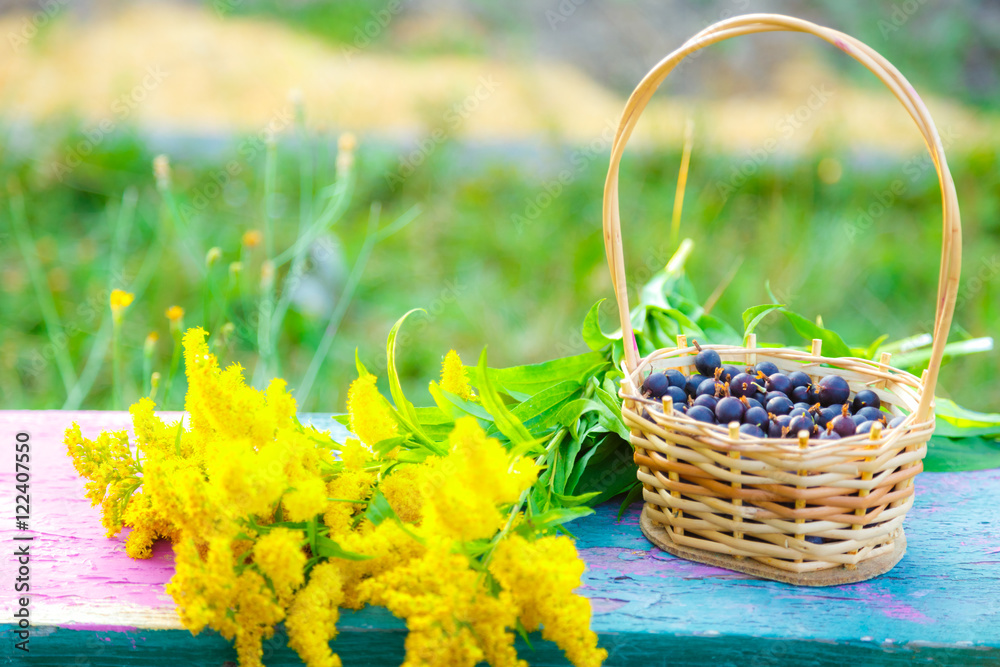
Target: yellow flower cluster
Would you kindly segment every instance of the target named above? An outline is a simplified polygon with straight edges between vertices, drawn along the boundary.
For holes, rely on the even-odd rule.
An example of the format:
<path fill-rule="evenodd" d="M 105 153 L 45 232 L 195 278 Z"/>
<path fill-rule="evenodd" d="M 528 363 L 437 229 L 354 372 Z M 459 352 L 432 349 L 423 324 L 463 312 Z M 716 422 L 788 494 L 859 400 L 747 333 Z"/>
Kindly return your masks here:
<path fill-rule="evenodd" d="M 442 365 L 442 369 L 440 387 L 444 390 L 456 395 L 461 398 L 467 400 L 472 400 L 474 397 L 472 389 L 469 382 L 465 368 L 458 353 L 454 350 L 450 350 L 446 356 Z"/>
<path fill-rule="evenodd" d="M 580 585 L 584 567 L 571 540 L 564 536 L 543 537 L 531 542 L 518 535 L 513 535 L 499 543 L 496 554 L 490 565 L 490 572 L 511 596 L 519 617 L 527 631 L 536 631 L 541 625 L 543 637 L 556 643 L 565 651 L 568 659 L 578 667 L 599 665 L 607 656 L 605 651 L 597 649 L 597 636 L 589 627 L 591 609 L 587 600 L 573 593 Z"/>
<path fill-rule="evenodd" d="M 512 505 L 536 482 L 539 470 L 533 461 L 511 454 L 499 441 L 489 438 L 471 416 L 456 421 L 447 441 L 421 451 L 376 385 L 375 376 L 365 373 L 351 385 L 348 398 L 349 427 L 357 437 L 341 445 L 295 420 L 296 406 L 283 381 L 274 380 L 264 393 L 247 386 L 238 364 L 223 370 L 208 349 L 205 331 L 191 328 L 184 336 L 188 423 L 164 423 L 155 413 L 155 404 L 147 398 L 132 406 L 134 443 L 123 430 L 86 440 L 76 425 L 67 431 L 66 443 L 78 472 L 88 479 L 86 496 L 100 506 L 109 536 L 131 526 L 127 549 L 134 558 L 147 558 L 156 538 L 173 541 L 176 571 L 166 590 L 175 600 L 181 620 L 193 634 L 209 626 L 234 643 L 243 667 L 262 665 L 262 642 L 284 620 L 289 644 L 310 667 L 340 667 L 340 659 L 330 648 L 341 608 L 359 608 L 367 604 L 384 606 L 408 623 L 406 666 L 473 666 L 485 661 L 496 666 L 523 666 L 512 643 L 518 622 L 560 645 L 575 665 L 597 665 L 605 657 L 589 627 L 590 603 L 574 594 L 584 567 L 568 537 L 528 539 L 509 530 Z M 467 398 L 473 396 L 457 354 L 449 353 L 441 387 Z M 389 452 L 377 443 L 395 439 Z"/>

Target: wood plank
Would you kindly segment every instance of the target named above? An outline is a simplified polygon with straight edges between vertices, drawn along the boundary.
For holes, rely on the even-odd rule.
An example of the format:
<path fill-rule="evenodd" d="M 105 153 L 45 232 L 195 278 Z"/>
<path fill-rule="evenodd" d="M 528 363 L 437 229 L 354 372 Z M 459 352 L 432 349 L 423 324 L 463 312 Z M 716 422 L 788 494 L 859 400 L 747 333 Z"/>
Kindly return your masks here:
<path fill-rule="evenodd" d="M 906 521 L 908 551 L 891 572 L 868 582 L 818 589 L 805 589 L 679 559 L 652 546 L 638 529 L 639 506 L 633 506 L 621 523 L 615 522 L 616 506 L 610 503 L 572 526 L 587 567 L 582 592 L 593 601 L 593 626 L 610 655 L 608 664 L 837 664 L 847 660 L 901 665 L 925 658 L 943 664 L 1000 664 L 1000 469 L 968 473 L 924 473 L 916 478 L 917 501 Z M 8 444 L 19 430 L 30 433 L 32 446 L 32 508 L 29 532 L 16 531 L 13 516 L 0 517 L 0 537 L 11 554 L 14 536 L 33 536 L 31 573 L 32 661 L 41 664 L 76 664 L 80 655 L 90 665 L 167 664 L 219 665 L 236 657 L 225 641 L 210 631 L 194 637 L 180 627 L 171 600 L 162 590 L 173 571 L 170 545 L 159 544 L 151 560 L 133 561 L 126 556 L 122 537 L 106 539 L 99 524 L 99 511 L 83 498 L 83 481 L 77 477 L 62 445 L 62 432 L 75 419 L 91 438 L 103 429 L 128 427 L 126 413 L 0 412 L 0 434 Z M 405 631 L 403 623 L 378 607 L 345 614 L 335 646 L 348 664 L 359 655 L 372 665 L 401 663 Z M 2 559 L 4 647 L 0 654 L 18 664 L 25 655 L 14 652 L 10 621 L 15 601 L 11 588 L 16 565 L 10 555 Z M 523 655 L 534 665 L 565 664 L 556 648 L 546 642 L 534 641 L 536 651 L 523 647 Z M 267 644 L 268 665 L 299 664 L 280 633 Z M 0 468 L 5 507 L 12 508 L 14 478 L 12 456 Z M 329 418 L 313 414 L 312 419 L 331 426 Z"/>

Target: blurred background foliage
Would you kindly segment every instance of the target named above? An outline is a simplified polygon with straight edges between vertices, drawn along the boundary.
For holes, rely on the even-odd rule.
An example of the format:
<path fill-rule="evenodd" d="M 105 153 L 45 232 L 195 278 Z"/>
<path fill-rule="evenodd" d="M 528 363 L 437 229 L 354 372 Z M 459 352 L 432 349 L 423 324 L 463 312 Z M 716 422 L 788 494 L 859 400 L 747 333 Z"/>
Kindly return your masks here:
<path fill-rule="evenodd" d="M 594 301 L 611 295 L 601 232 L 601 200 L 613 121 L 631 89 L 653 64 L 695 31 L 729 14 L 781 11 L 838 27 L 870 43 L 899 67 L 926 99 L 941 128 L 962 206 L 965 243 L 963 282 L 952 339 L 995 335 L 1000 317 L 1000 196 L 997 69 L 1000 7 L 988 2 L 819 3 L 742 0 L 694 3 L 619 0 L 343 2 L 216 0 L 202 3 L 74 3 L 50 14 L 39 3 L 6 3 L 0 25 L 12 55 L 0 60 L 0 179 L 5 199 L 0 214 L 0 403 L 5 408 L 59 408 L 68 404 L 56 357 L 65 352 L 79 376 L 92 356 L 100 364 L 90 388 L 72 406 L 107 410 L 113 406 L 111 351 L 94 354 L 111 288 L 135 289 L 145 262 L 156 269 L 123 318 L 121 339 L 126 405 L 145 393 L 149 368 L 167 376 L 173 349 L 165 309 L 182 306 L 185 326 L 235 324 L 221 357 L 244 364 L 253 379 L 260 355 L 257 328 L 265 247 L 245 243 L 245 233 L 272 225 L 277 254 L 297 242 L 302 202 L 319 211 L 324 188 L 334 182 L 340 133 L 357 133 L 353 182 L 343 215 L 311 245 L 276 346 L 279 373 L 296 389 L 309 366 L 365 240 L 374 201 L 384 227 L 418 206 L 419 216 L 375 246 L 302 410 L 341 411 L 354 370 L 354 350 L 375 371 L 387 329 L 407 309 L 423 306 L 428 314 L 410 324 L 399 362 L 407 394 L 419 403 L 446 350 L 456 348 L 470 361 L 488 344 L 492 367 L 528 363 L 585 351 L 578 325 Z M 670 225 L 685 120 L 693 120 L 695 141 L 680 233 L 696 242 L 686 268 L 703 295 L 719 292 L 713 313 L 737 326 L 744 308 L 768 301 L 766 282 L 781 300 L 861 346 L 886 333 L 893 339 L 930 331 L 941 241 L 939 187 L 912 122 L 870 75 L 834 48 L 794 35 L 771 35 L 720 44 L 678 71 L 655 101 L 623 165 L 622 214 L 631 293 L 672 256 Z M 937 392 L 975 410 L 994 411 L 1000 406 L 999 355 L 994 351 L 950 362 Z M 135 194 L 135 217 L 119 273 L 112 270 L 115 227 L 127 192 Z M 11 218 L 21 197 L 42 284 L 34 287 Z M 172 192 L 187 224 L 178 225 L 153 176 L 152 161 L 160 153 L 170 154 Z M 765 342 L 800 342 L 782 322 L 769 320 L 756 331 Z M 42 310 L 49 293 L 66 335 L 53 341 Z M 265 184 L 265 135 L 276 139 L 273 192 Z M 219 266 L 204 271 L 204 251 L 216 245 L 223 253 Z M 609 300 L 601 309 L 606 331 L 616 328 L 617 310 Z M 144 342 L 153 330 L 160 338 L 152 358 L 144 362 Z M 182 387 L 177 386 L 164 408 L 181 408 Z M 226 267 L 238 260 L 243 271 L 233 280 Z M 297 103 L 305 121 L 292 122 Z"/>

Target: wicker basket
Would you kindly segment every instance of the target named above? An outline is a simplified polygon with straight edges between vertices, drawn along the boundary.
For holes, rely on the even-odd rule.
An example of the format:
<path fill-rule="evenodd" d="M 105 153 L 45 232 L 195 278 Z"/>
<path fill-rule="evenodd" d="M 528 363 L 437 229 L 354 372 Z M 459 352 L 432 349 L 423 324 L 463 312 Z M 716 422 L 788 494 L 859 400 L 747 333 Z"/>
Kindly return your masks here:
<path fill-rule="evenodd" d="M 903 521 L 914 500 L 914 477 L 920 472 L 927 442 L 934 429 L 933 395 L 956 300 L 960 267 L 961 237 L 958 203 L 941 142 L 926 107 L 903 76 L 892 65 L 866 45 L 842 33 L 783 15 L 755 14 L 722 21 L 703 30 L 655 66 L 628 99 L 613 146 L 604 199 L 604 229 L 607 254 L 625 337 L 622 391 L 624 420 L 630 429 L 645 503 L 641 521 L 642 530 L 653 543 L 677 556 L 777 580 L 804 585 L 831 585 L 867 579 L 890 570 L 905 552 Z M 650 401 L 641 396 L 640 385 L 649 371 L 673 368 L 692 374 L 695 350 L 681 336 L 675 348 L 661 349 L 640 360 L 630 321 L 618 208 L 618 163 L 642 111 L 664 78 L 688 54 L 730 37 L 768 31 L 809 32 L 835 45 L 877 75 L 907 109 L 925 139 L 941 182 L 944 224 L 943 246 L 930 365 L 921 378 L 891 367 L 888 354 L 876 362 L 854 358 L 822 357 L 821 341 L 814 341 L 811 353 L 785 348 L 757 348 L 752 335 L 744 347 L 706 345 L 718 351 L 724 363 L 754 364 L 767 359 L 783 371 L 802 370 L 815 379 L 834 373 L 845 378 L 853 391 L 872 388 L 892 414 L 908 416 L 900 427 L 834 440 L 762 439 L 746 436 L 731 428 L 699 422 L 673 410 L 669 400 L 647 420 L 641 416 Z"/>

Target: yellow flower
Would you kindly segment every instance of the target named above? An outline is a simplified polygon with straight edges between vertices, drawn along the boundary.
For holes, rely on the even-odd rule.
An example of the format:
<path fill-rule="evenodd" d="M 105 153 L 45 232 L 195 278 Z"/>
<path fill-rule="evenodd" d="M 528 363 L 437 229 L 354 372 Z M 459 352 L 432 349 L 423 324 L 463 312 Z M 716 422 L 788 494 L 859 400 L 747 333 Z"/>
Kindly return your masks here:
<path fill-rule="evenodd" d="M 236 621 L 235 646 L 241 667 L 262 667 L 262 660 L 263 655 L 262 640 L 273 635 L 275 625 L 285 617 L 284 607 L 276 601 L 265 579 L 253 569 L 247 569 L 238 577 L 237 584 L 235 620 Z"/>
<path fill-rule="evenodd" d="M 184 310 L 181 306 L 173 305 L 165 311 L 165 316 L 169 321 L 172 329 L 175 328 L 181 328 L 184 314 Z"/>
<path fill-rule="evenodd" d="M 350 531 L 354 518 L 358 512 L 363 511 L 366 506 L 362 503 L 370 498 L 372 491 L 372 484 L 375 480 L 375 474 L 361 471 L 346 470 L 330 481 L 327 486 L 326 495 L 329 499 L 324 516 L 324 523 L 329 528 L 331 537 L 336 538 L 340 535 Z M 344 502 L 358 499 L 359 503 Z"/>
<path fill-rule="evenodd" d="M 358 440 L 350 437 L 340 449 L 340 459 L 347 470 L 362 470 L 373 462 L 373 454 L 371 450 L 364 445 Z"/>
<path fill-rule="evenodd" d="M 406 619 L 409 631 L 406 641 L 405 667 L 428 666 L 474 666 L 485 660 L 495 666 L 526 667 L 526 663 L 518 660 L 513 645 L 516 615 L 508 595 L 496 597 L 485 588 L 484 581 L 470 566 L 466 556 L 451 552 L 443 542 L 434 542 L 424 555 L 362 582 L 358 588 L 369 603 L 386 606 L 394 615 Z"/>
<path fill-rule="evenodd" d="M 375 375 L 367 374 L 353 381 L 349 390 L 347 407 L 350 420 L 350 429 L 362 442 L 371 447 L 380 441 L 394 437 L 397 431 L 397 424 L 388 405 L 377 389 Z"/>
<path fill-rule="evenodd" d="M 110 305 L 113 315 L 116 319 L 121 317 L 123 311 L 134 301 L 134 294 L 118 289 L 111 291 L 110 300 Z"/>
<path fill-rule="evenodd" d="M 261 244 L 263 237 L 261 232 L 257 230 L 250 230 L 245 232 L 242 238 L 242 244 L 248 248 L 255 248 Z"/>
<path fill-rule="evenodd" d="M 537 467 L 528 460 L 511 460 L 510 455 L 497 440 L 487 438 L 473 417 L 463 417 L 457 421 L 449 439 L 451 450 L 447 456 L 428 461 L 427 468 L 421 480 L 420 491 L 425 503 L 423 510 L 423 526 L 428 533 L 455 540 L 467 541 L 492 537 L 505 519 L 499 508 L 514 502 L 537 478 Z"/>
<path fill-rule="evenodd" d="M 341 667 L 340 658 L 330 650 L 329 641 L 337 635 L 336 625 L 339 615 L 339 607 L 343 599 L 342 577 L 335 562 L 324 562 L 312 569 L 308 584 L 297 593 L 288 611 L 285 625 L 289 635 L 288 644 L 309 667 Z"/>
<path fill-rule="evenodd" d="M 302 532 L 278 527 L 257 540 L 253 548 L 254 562 L 260 570 L 271 582 L 279 601 L 285 606 L 289 604 L 295 591 L 304 583 L 304 570 L 307 559 L 301 545 L 305 537 Z"/>
<path fill-rule="evenodd" d="M 147 336 L 144 343 L 144 356 L 151 356 L 155 350 L 155 348 L 159 338 L 158 332 L 152 331 Z"/>
<path fill-rule="evenodd" d="M 300 481 L 295 489 L 285 494 L 282 500 L 282 505 L 285 511 L 287 520 L 295 522 L 308 520 L 323 512 L 327 504 L 326 485 L 318 476 Z"/>
<path fill-rule="evenodd" d="M 463 365 L 460 357 L 455 350 L 450 350 L 443 361 L 440 385 L 441 389 L 456 395 L 463 399 L 468 400 L 473 399 L 473 393 L 468 380 L 466 370 Z"/>
<path fill-rule="evenodd" d="M 423 506 L 423 501 L 420 490 L 421 476 L 425 466 L 401 464 L 394 467 L 390 474 L 382 478 L 379 488 L 398 517 L 406 523 L 419 523 Z"/>
<path fill-rule="evenodd" d="M 597 635 L 590 629 L 591 611 L 589 600 L 573 593 L 581 584 L 581 579 L 585 566 L 578 556 L 572 540 L 565 536 L 544 537 L 532 542 L 518 535 L 512 535 L 500 541 L 489 567 L 490 572 L 511 596 L 519 618 L 527 631 L 532 632 L 541 626 L 543 638 L 553 641 L 564 650 L 569 661 L 578 667 L 598 667 L 607 656 L 606 651 L 597 648 Z"/>

